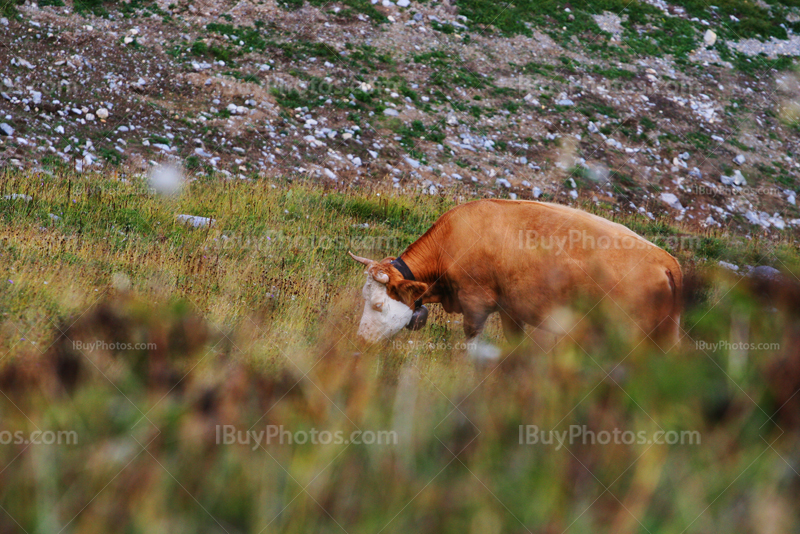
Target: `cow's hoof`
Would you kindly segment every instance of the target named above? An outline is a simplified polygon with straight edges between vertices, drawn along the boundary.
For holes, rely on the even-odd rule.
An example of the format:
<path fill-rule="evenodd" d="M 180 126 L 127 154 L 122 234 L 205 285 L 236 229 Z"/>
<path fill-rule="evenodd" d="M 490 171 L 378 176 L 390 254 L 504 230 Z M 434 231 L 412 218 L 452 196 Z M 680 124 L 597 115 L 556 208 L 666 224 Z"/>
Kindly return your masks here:
<path fill-rule="evenodd" d="M 475 363 L 482 364 L 489 364 L 497 360 L 501 354 L 500 348 L 489 343 L 472 341 L 468 343 L 468 354 Z"/>

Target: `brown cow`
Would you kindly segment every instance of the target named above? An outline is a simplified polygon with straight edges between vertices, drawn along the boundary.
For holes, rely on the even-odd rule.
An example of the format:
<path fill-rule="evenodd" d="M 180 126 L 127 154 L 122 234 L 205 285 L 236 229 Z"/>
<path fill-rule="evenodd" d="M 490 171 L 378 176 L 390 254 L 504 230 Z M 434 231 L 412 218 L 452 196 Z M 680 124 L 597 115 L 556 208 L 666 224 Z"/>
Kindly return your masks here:
<path fill-rule="evenodd" d="M 679 339 L 680 305 L 682 274 L 678 261 L 665 251 L 621 225 L 577 209 L 551 203 L 504 200 L 478 200 L 461 205 L 442 215 L 424 235 L 413 243 L 396 259 L 391 257 L 378 262 L 350 255 L 366 266 L 367 281 L 363 289 L 365 304 L 358 335 L 370 343 L 389 338 L 406 326 L 415 329 L 423 326 L 427 313 L 423 303 L 441 303 L 446 312 L 463 314 L 465 335 L 471 341 L 479 334 L 491 312 L 499 312 L 506 336 L 510 339 L 521 336 L 525 324 L 553 329 L 555 312 L 580 297 L 590 297 L 596 303 L 602 299 L 615 305 L 610 307 L 627 317 L 641 337 L 649 336 L 654 340 L 666 339 L 669 347 Z"/>

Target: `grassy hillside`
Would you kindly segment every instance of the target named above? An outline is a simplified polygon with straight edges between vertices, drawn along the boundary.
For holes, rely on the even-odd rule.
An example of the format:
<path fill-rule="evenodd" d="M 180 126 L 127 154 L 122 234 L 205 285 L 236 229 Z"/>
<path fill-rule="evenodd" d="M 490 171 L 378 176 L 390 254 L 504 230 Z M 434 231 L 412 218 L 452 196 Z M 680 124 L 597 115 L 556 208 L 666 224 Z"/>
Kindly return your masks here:
<path fill-rule="evenodd" d="M 596 197 L 623 211 L 673 217 L 701 228 L 782 233 L 800 227 L 798 170 L 800 102 L 797 60 L 800 55 L 800 8 L 795 0 L 723 0 L 711 6 L 697 0 L 519 0 L 513 3 L 478 0 L 413 1 L 233 0 L 195 1 L 0 0 L 0 47 L 7 59 L 0 81 L 0 167 L 58 172 L 62 170 L 144 172 L 155 162 L 175 161 L 194 176 L 315 179 L 340 185 L 378 184 L 425 190 L 461 187 L 466 196 L 513 195 L 521 199 L 557 198 L 561 202 L 588 202 Z"/>
<path fill-rule="evenodd" d="M 301 182 L 196 180 L 176 198 L 157 196 L 136 176 L 12 173 L 2 176 L 0 266 L 7 278 L 0 286 L 0 531 L 5 532 L 494 532 L 784 532 L 798 529 L 800 369 L 796 285 L 761 283 L 714 266 L 718 260 L 777 267 L 789 275 L 800 273 L 800 253 L 783 237 L 741 239 L 722 234 L 692 232 L 668 220 L 626 215 L 620 220 L 680 257 L 689 280 L 683 342 L 670 353 L 631 344 L 597 313 L 567 315 L 575 329 L 560 341 L 536 331 L 520 346 L 505 345 L 494 322 L 485 336 L 504 347 L 499 361 L 477 365 L 465 357 L 459 317 L 444 315 L 436 305 L 426 329 L 401 333 L 393 343 L 366 348 L 357 343 L 354 332 L 360 313 L 361 269 L 345 256 L 348 249 L 375 258 L 398 254 L 447 209 L 465 200 L 458 189 L 441 190 L 440 195 L 405 195 L 392 188 L 318 187 Z M 30 444 L 36 431 L 73 433 L 70 444 Z M 213 218 L 211 227 L 190 227 L 175 219 L 181 214 Z M 279 429 L 292 433 L 292 442 L 265 441 L 263 433 Z M 548 431 L 576 433 L 562 445 Z M 585 207 L 611 218 L 619 216 L 598 204 Z M 231 428 L 243 436 L 238 444 L 224 443 Z M 325 431 L 345 436 L 325 445 Z M 316 431 L 319 443 L 296 443 Z M 20 431 L 22 442 L 5 440 Z"/>

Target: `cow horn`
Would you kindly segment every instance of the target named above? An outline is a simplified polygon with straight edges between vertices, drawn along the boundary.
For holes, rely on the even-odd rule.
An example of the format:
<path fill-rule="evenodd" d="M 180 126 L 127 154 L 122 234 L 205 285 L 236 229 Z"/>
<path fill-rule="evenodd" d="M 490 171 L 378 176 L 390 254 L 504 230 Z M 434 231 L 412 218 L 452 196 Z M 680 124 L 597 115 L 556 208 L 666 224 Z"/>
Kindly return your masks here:
<path fill-rule="evenodd" d="M 357 256 L 348 251 L 348 253 L 352 259 L 358 262 L 368 266 L 375 262 L 374 261 L 369 259 Z"/>
<path fill-rule="evenodd" d="M 380 283 L 385 284 L 389 282 L 389 275 L 383 272 L 379 272 L 379 273 L 373 275 L 373 278 Z"/>

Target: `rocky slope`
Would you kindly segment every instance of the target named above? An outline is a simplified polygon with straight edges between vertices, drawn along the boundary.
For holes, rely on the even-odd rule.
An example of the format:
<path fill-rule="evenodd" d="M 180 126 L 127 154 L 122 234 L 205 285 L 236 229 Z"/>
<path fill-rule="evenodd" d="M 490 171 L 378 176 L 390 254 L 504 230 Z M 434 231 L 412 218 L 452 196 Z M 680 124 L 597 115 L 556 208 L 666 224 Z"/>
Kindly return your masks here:
<path fill-rule="evenodd" d="M 562 202 L 591 201 L 654 218 L 663 213 L 689 224 L 741 232 L 794 232 L 800 225 L 796 196 L 798 189 L 798 79 L 793 70 L 793 54 L 800 53 L 799 36 L 794 35 L 798 9 L 778 4 L 759 4 L 764 25 L 755 25 L 729 2 L 708 11 L 708 17 L 693 16 L 693 4 L 627 3 L 616 14 L 589 3 L 564 2 L 546 11 L 481 10 L 482 2 L 342 2 L 286 3 L 269 0 L 99 3 L 89 0 L 62 5 L 60 0 L 6 7 L 0 31 L 0 164 L 56 173 L 63 168 L 139 174 L 156 164 L 176 159 L 191 176 L 217 174 L 229 179 L 306 177 L 335 184 L 393 182 L 397 188 L 420 188 L 431 195 L 455 185 L 465 195 L 552 199 Z"/>

